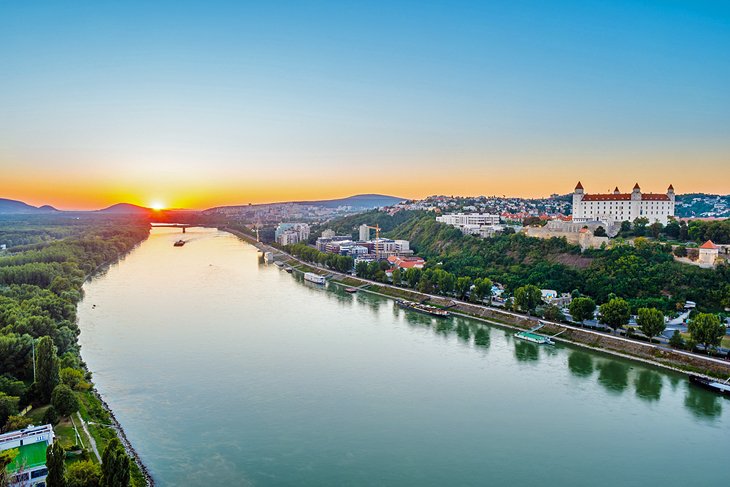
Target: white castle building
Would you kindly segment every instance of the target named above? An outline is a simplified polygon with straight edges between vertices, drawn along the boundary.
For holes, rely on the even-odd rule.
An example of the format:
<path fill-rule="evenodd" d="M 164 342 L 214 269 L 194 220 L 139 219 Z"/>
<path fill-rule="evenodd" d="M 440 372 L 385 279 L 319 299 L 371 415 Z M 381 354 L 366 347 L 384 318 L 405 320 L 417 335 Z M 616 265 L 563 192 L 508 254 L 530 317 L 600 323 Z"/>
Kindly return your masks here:
<path fill-rule="evenodd" d="M 674 216 L 675 204 L 675 194 L 673 186 L 669 186 L 666 194 L 642 193 L 638 184 L 635 185 L 631 193 L 621 193 L 617 186 L 612 193 L 604 194 L 585 194 L 582 184 L 578 182 L 573 195 L 572 221 L 578 223 L 596 221 L 602 222 L 609 226 L 625 221 L 633 222 L 637 218 L 646 218 L 650 223 L 659 222 L 664 225 L 668 223 L 669 217 Z"/>

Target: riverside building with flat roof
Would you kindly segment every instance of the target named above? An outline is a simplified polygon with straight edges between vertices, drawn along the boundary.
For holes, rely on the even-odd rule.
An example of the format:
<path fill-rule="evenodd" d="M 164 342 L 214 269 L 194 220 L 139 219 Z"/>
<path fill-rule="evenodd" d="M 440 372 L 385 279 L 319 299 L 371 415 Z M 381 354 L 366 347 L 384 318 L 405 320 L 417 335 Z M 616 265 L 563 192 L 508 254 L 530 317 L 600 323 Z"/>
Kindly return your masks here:
<path fill-rule="evenodd" d="M 29 426 L 24 429 L 10 432 L 0 435 L 0 451 L 17 449 L 18 453 L 11 463 L 7 465 L 6 469 L 9 479 L 8 487 L 33 486 L 44 487 L 48 471 L 46 467 L 46 451 L 48 446 L 52 444 L 55 436 L 51 424 L 41 426 Z"/>

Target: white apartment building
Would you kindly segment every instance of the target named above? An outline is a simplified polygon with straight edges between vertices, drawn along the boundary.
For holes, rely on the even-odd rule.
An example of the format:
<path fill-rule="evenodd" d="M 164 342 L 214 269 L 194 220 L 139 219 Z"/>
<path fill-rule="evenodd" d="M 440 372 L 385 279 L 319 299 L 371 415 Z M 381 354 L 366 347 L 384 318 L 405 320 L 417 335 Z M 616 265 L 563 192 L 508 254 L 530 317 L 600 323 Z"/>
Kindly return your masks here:
<path fill-rule="evenodd" d="M 449 225 L 458 227 L 470 225 L 475 225 L 479 226 L 486 225 L 498 225 L 500 222 L 500 215 L 474 213 L 470 214 L 458 213 L 456 214 L 449 214 L 436 217 L 436 220 Z"/>
<path fill-rule="evenodd" d="M 310 228 L 308 224 L 304 223 L 280 223 L 277 227 L 275 231 L 275 240 L 280 243 L 280 238 L 283 233 L 293 231 L 298 234 L 298 242 L 304 242 L 308 240 L 310 235 Z"/>
<path fill-rule="evenodd" d="M 637 218 L 647 218 L 650 223 L 658 222 L 666 225 L 670 217 L 674 216 L 675 204 L 675 194 L 673 186 L 669 186 L 666 194 L 642 193 L 638 184 L 635 185 L 631 193 L 621 193 L 617 186 L 612 193 L 602 194 L 585 194 L 582 184 L 578 181 L 573 196 L 572 220 L 577 223 L 599 221 L 609 225 L 626 221 L 632 222 Z"/>
<path fill-rule="evenodd" d="M 280 234 L 277 238 L 277 243 L 283 246 L 288 245 L 299 243 L 301 241 L 300 233 L 294 230 L 286 230 Z"/>

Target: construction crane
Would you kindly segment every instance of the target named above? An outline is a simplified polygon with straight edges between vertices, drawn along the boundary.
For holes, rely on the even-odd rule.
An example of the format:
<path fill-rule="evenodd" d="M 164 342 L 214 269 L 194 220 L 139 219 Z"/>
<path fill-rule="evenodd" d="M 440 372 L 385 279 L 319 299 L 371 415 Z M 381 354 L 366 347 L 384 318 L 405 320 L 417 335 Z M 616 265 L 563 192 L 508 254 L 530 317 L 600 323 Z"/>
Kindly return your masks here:
<path fill-rule="evenodd" d="M 368 229 L 374 229 L 376 232 L 375 253 L 376 251 L 376 260 L 379 260 L 379 248 L 380 244 L 379 240 L 380 228 L 377 224 L 375 226 L 365 225 Z"/>

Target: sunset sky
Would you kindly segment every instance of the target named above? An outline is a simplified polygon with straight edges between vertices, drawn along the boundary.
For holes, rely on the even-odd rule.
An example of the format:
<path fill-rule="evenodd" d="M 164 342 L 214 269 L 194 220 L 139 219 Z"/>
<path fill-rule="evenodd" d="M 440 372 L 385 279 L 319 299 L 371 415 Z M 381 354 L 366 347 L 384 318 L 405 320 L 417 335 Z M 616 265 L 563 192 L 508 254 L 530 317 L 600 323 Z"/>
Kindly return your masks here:
<path fill-rule="evenodd" d="M 46 2 L 26 0 L 0 2 L 0 196 L 67 209 L 92 209 L 123 201 L 144 205 L 201 208 L 225 204 L 339 197 L 359 193 L 381 193 L 413 198 L 436 194 L 541 196 L 572 191 L 578 178 L 590 193 L 618 186 L 628 191 L 637 180 L 645 191 L 661 192 L 672 182 L 678 193 L 697 192 L 730 193 L 730 2 L 693 0 L 440 2 L 288 2 L 266 1 Z"/>

